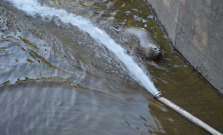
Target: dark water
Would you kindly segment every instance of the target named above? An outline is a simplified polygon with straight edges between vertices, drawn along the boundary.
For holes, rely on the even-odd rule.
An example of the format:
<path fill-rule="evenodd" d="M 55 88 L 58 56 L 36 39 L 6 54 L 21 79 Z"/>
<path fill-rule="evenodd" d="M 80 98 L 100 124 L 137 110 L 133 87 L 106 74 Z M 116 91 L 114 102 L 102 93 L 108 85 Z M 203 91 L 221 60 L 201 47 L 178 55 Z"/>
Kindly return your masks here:
<path fill-rule="evenodd" d="M 133 79 L 123 65 L 115 56 L 93 39 L 88 34 L 81 31 L 76 27 L 59 21 L 56 17 L 51 19 L 47 18 L 43 19 L 39 15 L 32 16 L 28 15 L 23 11 L 16 9 L 11 3 L 1 0 L 0 5 L 0 76 L 0 134 L 4 135 L 39 134 L 141 134 L 209 134 L 185 119 L 170 109 L 153 99 L 152 95 L 148 92 Z M 82 1 L 68 0 L 48 0 L 46 1 L 37 1 L 41 4 L 58 9 L 63 9 L 70 13 L 82 16 L 89 19 L 98 27 L 105 30 L 117 43 L 121 44 L 138 63 L 143 69 L 148 71 L 152 80 L 157 88 L 162 92 L 164 96 L 221 132 L 223 132 L 223 101 L 186 63 L 182 61 L 168 43 L 150 10 L 144 1 L 140 0 L 103 0 L 99 1 L 89 0 Z M 153 34 L 166 53 L 164 57 L 161 61 L 149 61 L 135 55 L 117 33 L 111 30 L 109 26 L 130 27 L 137 27 L 144 28 Z"/>

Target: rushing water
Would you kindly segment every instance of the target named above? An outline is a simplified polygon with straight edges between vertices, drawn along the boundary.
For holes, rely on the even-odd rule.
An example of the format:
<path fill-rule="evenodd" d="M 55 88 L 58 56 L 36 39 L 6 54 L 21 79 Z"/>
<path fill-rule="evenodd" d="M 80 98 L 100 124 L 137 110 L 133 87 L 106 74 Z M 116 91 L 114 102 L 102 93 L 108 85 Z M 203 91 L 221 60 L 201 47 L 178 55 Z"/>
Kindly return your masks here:
<path fill-rule="evenodd" d="M 126 66 L 126 67 L 135 79 L 147 89 L 150 93 L 154 95 L 158 92 L 154 85 L 151 81 L 142 70 L 133 60 L 127 53 L 126 55 L 126 51 L 112 39 L 102 30 L 95 26 L 88 20 L 79 16 L 74 16 L 76 15 L 66 12 L 65 10 L 52 8 L 45 6 L 41 6 L 37 1 L 31 0 L 9 0 L 10 2 L 14 4 L 15 7 L 26 12 L 28 14 L 34 16 L 37 14 L 43 17 L 44 18 L 50 18 L 50 19 L 55 16 L 59 18 L 63 23 L 69 23 L 75 26 L 78 26 L 78 28 L 90 34 L 94 39 L 98 41 L 104 45 L 118 57 Z"/>
<path fill-rule="evenodd" d="M 187 110 L 205 122 L 222 132 L 223 118 L 223 100 L 215 93 L 211 89 L 191 68 L 180 59 L 169 45 L 156 22 L 156 18 L 151 14 L 147 5 L 141 0 L 125 0 L 121 1 L 113 0 L 104 0 L 100 1 L 88 0 L 83 1 L 69 0 L 6 0 L 0 2 L 0 33 L 1 37 L 0 44 L 0 111 L 0 134 L 114 134 L 207 134 L 206 132 L 186 120 L 168 108 L 154 100 L 151 95 L 157 91 L 155 86 L 169 99 Z M 167 52 L 161 61 L 148 61 L 134 54 L 134 53 L 125 41 L 115 32 L 109 26 L 118 26 L 125 27 L 138 27 L 146 29 L 153 34 L 162 47 Z M 148 75 L 154 83 L 149 80 Z M 150 93 L 144 90 L 145 87 Z"/>

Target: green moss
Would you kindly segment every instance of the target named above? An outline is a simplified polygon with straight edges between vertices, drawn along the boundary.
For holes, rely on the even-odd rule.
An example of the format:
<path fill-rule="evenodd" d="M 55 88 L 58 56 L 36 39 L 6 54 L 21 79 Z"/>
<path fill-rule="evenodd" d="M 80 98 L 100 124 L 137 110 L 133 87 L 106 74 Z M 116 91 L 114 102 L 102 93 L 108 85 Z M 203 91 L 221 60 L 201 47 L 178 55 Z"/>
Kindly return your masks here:
<path fill-rule="evenodd" d="M 29 59 L 26 59 L 26 61 L 30 63 L 34 63 L 35 62 Z"/>
<path fill-rule="evenodd" d="M 41 59 L 39 60 L 46 64 L 51 68 L 56 69 L 70 75 L 74 76 L 74 74 L 72 74 L 60 68 L 55 66 L 49 62 L 43 57 L 39 55 L 34 51 L 30 49 L 27 50 L 30 51 L 33 55 L 39 59 Z"/>
<path fill-rule="evenodd" d="M 28 40 L 24 38 L 23 38 L 20 36 L 18 36 L 24 43 L 36 49 L 39 49 L 36 45 L 32 43 Z"/>
<path fill-rule="evenodd" d="M 3 85 L 12 83 L 8 80 L 9 81 L 4 82 Z"/>
<path fill-rule="evenodd" d="M 78 84 L 77 82 L 70 81 L 69 79 L 57 77 L 58 76 L 50 76 L 52 77 L 47 77 L 33 78 L 26 77 L 23 79 L 17 79 L 16 83 L 18 83 L 30 81 L 34 81 L 47 80 L 57 81 L 64 82 L 68 82 L 69 85 L 70 83 L 70 85 L 75 87 L 79 85 Z M 8 84 L 12 82 L 8 81 L 6 82 L 4 82 Z"/>
<path fill-rule="evenodd" d="M 1 35 L 1 39 L 6 39 L 2 36 L 4 35 Z"/>
<path fill-rule="evenodd" d="M 45 58 L 39 55 L 34 51 L 30 49 L 27 50 L 30 51 L 33 55 L 34 53 L 35 57 L 39 58 L 42 62 L 46 64 L 50 67 L 54 69 L 57 69 L 57 67 L 53 65 L 49 62 L 46 60 L 45 59 Z"/>

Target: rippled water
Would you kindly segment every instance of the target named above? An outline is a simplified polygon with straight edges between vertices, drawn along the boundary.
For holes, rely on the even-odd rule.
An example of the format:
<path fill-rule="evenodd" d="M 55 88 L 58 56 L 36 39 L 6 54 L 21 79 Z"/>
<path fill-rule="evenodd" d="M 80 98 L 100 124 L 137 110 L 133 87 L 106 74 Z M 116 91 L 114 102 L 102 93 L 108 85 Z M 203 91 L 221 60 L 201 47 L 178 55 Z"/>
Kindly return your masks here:
<path fill-rule="evenodd" d="M 99 42 L 92 37 L 88 32 L 84 32 L 77 27 L 68 23 L 63 22 L 55 16 L 50 18 L 42 18 L 40 14 L 30 15 L 13 6 L 10 2 L 5 1 L 1 1 L 0 6 L 0 33 L 1 37 L 0 42 L 0 103 L 0 134 L 105 134 L 207 134 L 206 132 L 186 120 L 170 109 L 163 105 L 153 99 L 151 94 L 135 80 L 121 61 L 111 52 Z M 57 10 L 62 9 L 73 15 L 81 16 L 90 20 L 93 25 L 104 31 L 114 40 L 123 47 L 126 51 L 148 75 L 152 80 L 157 88 L 162 92 L 164 96 L 218 130 L 223 132 L 223 100 L 185 63 L 184 63 L 169 45 L 156 22 L 156 18 L 151 14 L 150 10 L 143 0 L 120 1 L 114 0 L 103 0 L 99 1 L 89 0 L 82 1 L 68 0 L 38 0 L 39 6 L 46 6 Z M 139 27 L 144 28 L 153 34 L 162 47 L 167 52 L 161 61 L 149 61 L 135 55 L 128 46 L 117 33 L 112 30 L 110 26 L 131 27 Z M 41 13 L 51 14 L 46 11 Z"/>

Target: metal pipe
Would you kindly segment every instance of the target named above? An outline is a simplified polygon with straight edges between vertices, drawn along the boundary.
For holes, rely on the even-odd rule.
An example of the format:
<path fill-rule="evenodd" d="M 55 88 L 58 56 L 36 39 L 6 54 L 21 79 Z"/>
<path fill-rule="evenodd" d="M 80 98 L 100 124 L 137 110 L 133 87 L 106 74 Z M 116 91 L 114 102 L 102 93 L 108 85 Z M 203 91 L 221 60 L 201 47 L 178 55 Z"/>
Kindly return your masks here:
<path fill-rule="evenodd" d="M 167 99 L 163 97 L 162 97 L 160 92 L 159 92 L 155 94 L 154 98 L 161 102 L 167 106 L 174 110 L 180 114 L 184 117 L 186 118 L 195 124 L 199 126 L 204 129 L 210 133 L 214 135 L 223 135 L 223 134 L 211 127 L 202 121 L 186 111 L 172 102 Z"/>

